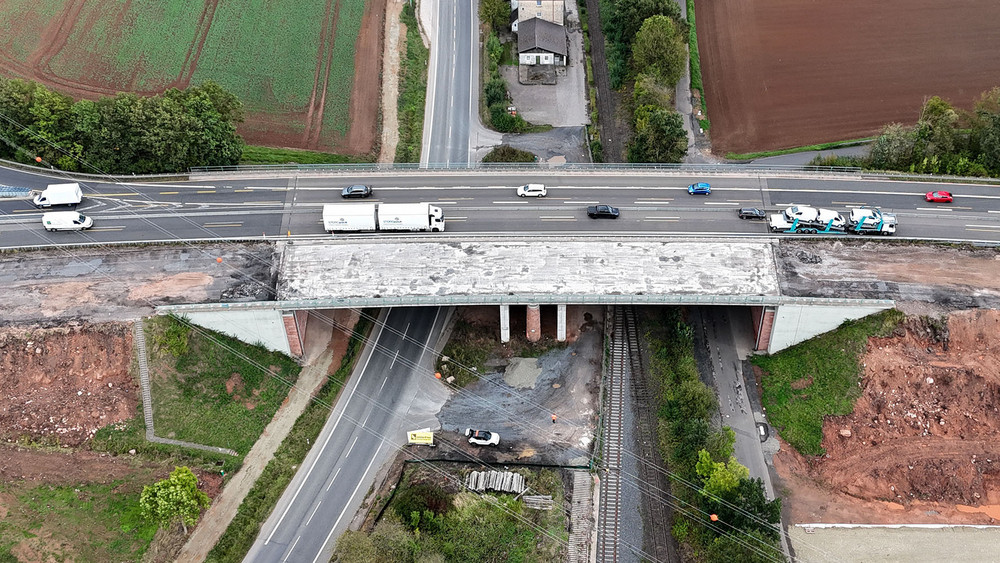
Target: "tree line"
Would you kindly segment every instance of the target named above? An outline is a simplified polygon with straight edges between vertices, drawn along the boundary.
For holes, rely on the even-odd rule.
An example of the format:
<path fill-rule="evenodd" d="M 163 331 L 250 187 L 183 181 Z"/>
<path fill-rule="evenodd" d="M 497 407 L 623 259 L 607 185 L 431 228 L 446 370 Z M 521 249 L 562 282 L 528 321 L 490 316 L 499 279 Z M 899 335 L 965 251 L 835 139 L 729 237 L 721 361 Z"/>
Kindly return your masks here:
<path fill-rule="evenodd" d="M 684 551 L 696 560 L 747 563 L 785 561 L 780 545 L 781 499 L 768 500 L 762 479 L 749 477 L 749 470 L 734 458 L 735 432 L 729 427 L 717 427 L 712 419 L 720 413 L 715 391 L 700 379 L 694 355 L 694 334 L 690 325 L 685 322 L 678 308 L 665 308 L 644 323 L 649 349 L 649 366 L 651 390 L 658 399 L 659 449 L 671 477 L 669 494 L 673 509 L 672 534 Z"/>
<path fill-rule="evenodd" d="M 30 164 L 38 164 L 68 171 L 102 174 L 149 174 L 179 172 L 197 166 L 237 165 L 243 153 L 244 141 L 236 132 L 236 124 L 243 122 L 243 106 L 239 100 L 216 83 L 209 82 L 182 90 L 170 89 L 158 95 L 146 97 L 124 92 L 97 100 L 75 100 L 33 81 L 0 78 L 0 158 Z"/>
<path fill-rule="evenodd" d="M 623 92 L 631 118 L 633 134 L 627 145 L 626 158 L 629 162 L 680 162 L 687 153 L 688 142 L 682 118 L 675 108 L 674 94 L 676 86 L 686 67 L 688 27 L 675 0 L 600 0 L 601 24 L 608 46 L 608 69 L 611 86 Z"/>

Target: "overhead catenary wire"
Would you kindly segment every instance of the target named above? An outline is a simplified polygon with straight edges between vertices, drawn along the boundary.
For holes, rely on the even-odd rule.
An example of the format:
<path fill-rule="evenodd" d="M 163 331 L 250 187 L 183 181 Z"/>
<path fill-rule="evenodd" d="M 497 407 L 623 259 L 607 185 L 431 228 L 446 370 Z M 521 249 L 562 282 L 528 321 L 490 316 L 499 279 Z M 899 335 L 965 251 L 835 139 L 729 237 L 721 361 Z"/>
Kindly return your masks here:
<path fill-rule="evenodd" d="M 259 285 L 264 288 L 269 292 L 273 294 L 274 293 L 274 289 L 270 287 L 270 285 L 260 281 L 256 279 L 245 275 L 241 270 L 233 268 L 227 264 L 230 268 L 236 270 L 240 274 L 244 276 L 247 280 L 251 282 Z M 142 220 L 151 225 L 156 229 L 166 234 L 170 235 L 174 234 L 161 227 L 154 222 L 142 216 Z M 189 219 L 185 217 L 181 216 L 187 222 L 195 226 L 199 229 L 214 236 L 216 234 L 203 226 L 197 224 Z M 68 154 L 56 145 L 52 144 L 51 142 L 44 138 L 43 141 L 49 144 L 64 154 Z M 686 482 L 683 484 L 697 490 L 697 487 Z M 10 122 L 16 123 L 8 117 L 0 115 L 6 120 Z M 656 466 L 657 471 L 665 471 L 657 465 Z M 645 461 L 641 459 L 641 457 L 636 456 L 640 461 L 641 463 L 645 463 Z M 142 194 L 142 196 L 149 200 L 148 194 Z M 267 264 L 273 265 L 273 261 L 267 261 Z M 83 162 L 89 166 L 89 163 L 87 163 L 81 159 L 77 159 Z M 107 246 L 101 244 L 94 241 L 99 246 Z M 194 327 L 198 326 L 190 323 L 187 324 Z M 672 476 L 680 481 L 684 481 L 678 478 L 680 477 Z M 112 183 L 120 183 L 115 181 L 112 177 Z M 634 456 L 633 452 L 625 452 Z M 270 373 L 270 370 L 264 370 L 265 372 Z M 30 129 L 25 127 L 24 129 L 30 131 Z M 220 243 L 224 241 L 224 239 L 220 239 Z M 667 474 L 672 475 L 668 470 Z M 187 246 L 192 246 L 189 242 Z M 222 345 L 217 340 L 216 343 Z M 288 382 L 283 382 L 292 386 Z M 96 169 L 95 167 L 91 166 L 91 168 Z M 182 243 L 185 241 L 177 241 Z M 253 259 L 258 260 L 254 256 Z M 723 502 L 722 499 L 717 499 Z M 197 328 L 201 331 L 200 327 Z M 262 366 L 258 366 L 258 367 L 262 368 Z M 90 238 L 89 236 L 85 238 Z M 248 357 L 244 359 L 249 359 Z"/>

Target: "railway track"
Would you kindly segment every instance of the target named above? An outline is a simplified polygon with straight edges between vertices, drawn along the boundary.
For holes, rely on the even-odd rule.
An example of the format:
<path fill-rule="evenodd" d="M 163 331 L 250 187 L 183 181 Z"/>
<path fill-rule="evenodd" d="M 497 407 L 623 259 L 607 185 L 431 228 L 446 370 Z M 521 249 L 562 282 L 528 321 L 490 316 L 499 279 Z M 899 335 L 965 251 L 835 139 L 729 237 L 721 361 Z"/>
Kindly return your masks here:
<path fill-rule="evenodd" d="M 613 330 L 610 336 L 609 348 L 610 356 L 607 370 L 602 422 L 602 443 L 600 465 L 602 477 L 600 487 L 600 504 L 598 518 L 597 556 L 599 562 L 612 563 L 620 560 L 620 525 L 622 477 L 622 464 L 625 408 L 626 376 L 630 367 L 628 361 L 625 320 L 620 308 L 614 308 L 611 313 Z"/>

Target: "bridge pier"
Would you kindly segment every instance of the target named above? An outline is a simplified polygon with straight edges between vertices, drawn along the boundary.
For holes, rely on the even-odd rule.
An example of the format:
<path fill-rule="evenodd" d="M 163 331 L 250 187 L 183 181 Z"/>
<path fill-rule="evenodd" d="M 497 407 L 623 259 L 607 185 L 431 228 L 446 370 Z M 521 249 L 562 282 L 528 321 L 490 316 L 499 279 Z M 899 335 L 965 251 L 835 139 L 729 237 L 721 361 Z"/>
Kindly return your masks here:
<path fill-rule="evenodd" d="M 536 342 L 541 338 L 540 321 L 540 309 L 539 305 L 536 304 L 532 305 L 528 305 L 526 313 L 526 337 L 529 342 Z"/>
<path fill-rule="evenodd" d="M 561 342 L 565 342 L 567 338 L 566 315 L 567 304 L 557 304 L 557 341 Z"/>
<path fill-rule="evenodd" d="M 500 308 L 500 339 L 502 343 L 510 342 L 510 312 L 509 305 L 503 304 L 499 306 Z"/>

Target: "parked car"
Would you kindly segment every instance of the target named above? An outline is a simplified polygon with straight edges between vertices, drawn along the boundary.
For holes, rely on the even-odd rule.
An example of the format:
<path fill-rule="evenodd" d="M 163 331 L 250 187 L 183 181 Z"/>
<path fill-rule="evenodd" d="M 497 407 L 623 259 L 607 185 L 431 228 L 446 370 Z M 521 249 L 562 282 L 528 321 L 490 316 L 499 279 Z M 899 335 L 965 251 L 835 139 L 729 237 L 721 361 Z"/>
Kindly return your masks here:
<path fill-rule="evenodd" d="M 692 195 L 711 195 L 711 188 L 710 184 L 703 182 L 697 182 L 699 183 L 692 184 L 688 186 L 688 193 Z"/>
<path fill-rule="evenodd" d="M 477 445 L 488 446 L 495 446 L 499 444 L 500 438 L 499 434 L 493 432 L 468 428 L 465 432 L 465 434 L 469 439 L 469 443 Z"/>
<path fill-rule="evenodd" d="M 546 187 L 542 184 L 526 184 L 528 185 L 521 186 L 517 188 L 517 195 L 520 197 L 545 197 L 547 193 Z"/>
<path fill-rule="evenodd" d="M 927 192 L 924 199 L 928 202 L 950 203 L 953 201 L 953 197 L 951 193 L 946 191 L 934 191 L 930 192 Z"/>
<path fill-rule="evenodd" d="M 738 215 L 740 219 L 759 220 L 764 220 L 766 215 L 764 210 L 757 208 L 742 208 L 738 210 Z"/>
<path fill-rule="evenodd" d="M 362 185 L 352 185 L 344 188 L 342 191 L 342 198 L 369 198 L 372 194 L 372 189 L 370 186 Z"/>
<path fill-rule="evenodd" d="M 620 213 L 619 209 L 610 205 L 600 204 L 593 206 L 588 206 L 587 211 L 588 217 L 593 218 L 608 218 L 615 219 L 619 217 Z"/>
<path fill-rule="evenodd" d="M 761 443 L 766 442 L 769 437 L 769 433 L 770 433 L 768 425 L 765 423 L 757 422 L 758 435 Z"/>

